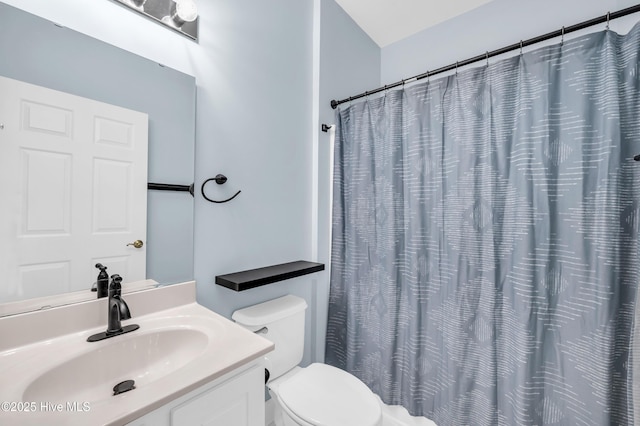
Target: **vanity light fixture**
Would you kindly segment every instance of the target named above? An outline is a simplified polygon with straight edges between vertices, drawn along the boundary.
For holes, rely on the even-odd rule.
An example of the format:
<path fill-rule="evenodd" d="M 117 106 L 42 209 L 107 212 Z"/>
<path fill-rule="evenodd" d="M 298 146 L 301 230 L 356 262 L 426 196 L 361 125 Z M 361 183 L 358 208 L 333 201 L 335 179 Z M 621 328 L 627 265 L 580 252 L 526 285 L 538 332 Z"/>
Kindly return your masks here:
<path fill-rule="evenodd" d="M 112 0 L 172 29 L 177 32 L 190 38 L 197 41 L 198 37 L 198 10 L 195 0 Z"/>

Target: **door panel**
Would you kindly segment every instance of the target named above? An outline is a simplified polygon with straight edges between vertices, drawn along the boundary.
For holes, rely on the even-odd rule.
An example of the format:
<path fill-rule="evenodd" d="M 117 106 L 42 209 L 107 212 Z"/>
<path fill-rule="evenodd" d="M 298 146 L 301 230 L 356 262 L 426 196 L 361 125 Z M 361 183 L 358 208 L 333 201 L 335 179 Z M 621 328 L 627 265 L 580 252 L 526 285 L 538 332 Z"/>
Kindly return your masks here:
<path fill-rule="evenodd" d="M 96 277 L 94 265 L 99 258 L 107 266 L 110 274 L 119 273 L 127 282 L 145 279 L 146 247 L 136 249 L 126 244 L 138 239 L 146 241 L 146 203 L 148 118 L 146 114 L 6 78 L 0 77 L 0 158 L 0 201 L 0 278 L 8 280 L 8 290 L 0 290 L 0 303 L 16 300 L 90 288 Z"/>

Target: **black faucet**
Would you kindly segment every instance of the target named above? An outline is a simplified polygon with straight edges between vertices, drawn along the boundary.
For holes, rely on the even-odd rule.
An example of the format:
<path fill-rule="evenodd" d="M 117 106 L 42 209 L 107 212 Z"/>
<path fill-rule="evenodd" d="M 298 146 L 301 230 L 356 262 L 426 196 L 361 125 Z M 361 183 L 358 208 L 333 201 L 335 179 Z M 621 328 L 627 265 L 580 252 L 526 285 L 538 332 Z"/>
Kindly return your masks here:
<path fill-rule="evenodd" d="M 91 290 L 97 292 L 97 298 L 108 297 L 109 277 L 106 271 L 107 267 L 100 263 L 96 263 L 95 267 L 100 270 L 96 281 L 93 286 Z"/>
<path fill-rule="evenodd" d="M 117 274 L 111 275 L 111 282 L 108 293 L 108 322 L 107 333 L 116 334 L 120 334 L 123 330 L 121 324 L 121 320 L 126 320 L 132 318 L 127 304 L 121 297 L 121 286 L 122 278 Z"/>
<path fill-rule="evenodd" d="M 108 292 L 108 323 L 106 331 L 92 335 L 86 341 L 93 342 L 103 340 L 112 337 L 130 332 L 138 329 L 140 325 L 133 324 L 122 327 L 121 320 L 126 320 L 131 318 L 130 310 L 121 295 L 121 286 L 122 278 L 117 274 L 111 275 L 111 281 Z"/>

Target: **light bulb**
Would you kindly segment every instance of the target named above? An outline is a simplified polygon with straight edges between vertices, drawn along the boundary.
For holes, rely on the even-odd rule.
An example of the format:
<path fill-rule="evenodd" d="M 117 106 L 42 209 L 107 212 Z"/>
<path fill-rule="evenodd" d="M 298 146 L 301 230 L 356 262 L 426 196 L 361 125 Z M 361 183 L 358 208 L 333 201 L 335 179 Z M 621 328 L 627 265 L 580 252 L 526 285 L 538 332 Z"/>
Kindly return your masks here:
<path fill-rule="evenodd" d="M 198 16 L 197 6 L 193 0 L 175 0 L 175 15 L 180 21 L 185 22 L 191 22 L 195 20 Z"/>

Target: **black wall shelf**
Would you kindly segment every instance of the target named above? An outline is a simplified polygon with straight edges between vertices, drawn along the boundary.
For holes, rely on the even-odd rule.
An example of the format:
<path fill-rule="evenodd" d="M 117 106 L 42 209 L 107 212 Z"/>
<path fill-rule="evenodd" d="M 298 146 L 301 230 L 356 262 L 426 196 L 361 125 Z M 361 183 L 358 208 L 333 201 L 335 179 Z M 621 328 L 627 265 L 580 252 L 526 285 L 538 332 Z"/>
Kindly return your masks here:
<path fill-rule="evenodd" d="M 272 283 L 289 279 L 321 271 L 325 269 L 325 264 L 306 261 L 296 261 L 282 264 L 223 275 L 216 276 L 215 279 L 216 284 L 223 286 L 236 291 L 242 291 Z"/>

